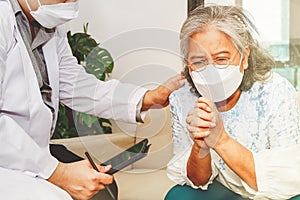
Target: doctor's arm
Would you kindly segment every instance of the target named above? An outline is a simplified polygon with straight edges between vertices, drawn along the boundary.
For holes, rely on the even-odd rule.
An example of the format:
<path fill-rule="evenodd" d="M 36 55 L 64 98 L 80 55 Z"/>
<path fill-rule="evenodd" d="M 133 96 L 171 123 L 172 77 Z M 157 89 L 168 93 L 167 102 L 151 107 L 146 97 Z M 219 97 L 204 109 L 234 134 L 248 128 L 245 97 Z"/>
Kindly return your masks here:
<path fill-rule="evenodd" d="M 151 108 L 158 108 L 165 107 L 169 105 L 169 98 L 168 98 L 171 93 L 184 85 L 184 77 L 180 75 L 175 76 L 170 78 L 162 84 L 152 90 L 148 90 L 145 94 L 143 100 L 142 111 L 145 111 Z"/>
<path fill-rule="evenodd" d="M 8 109 L 6 102 L 8 102 L 3 100 L 9 96 L 7 88 L 5 90 L 6 79 L 0 82 L 1 93 L 0 100 L 1 103 L 0 108 L 0 168 L 21 172 L 36 178 L 36 177 L 46 179 L 50 182 L 62 188 L 75 198 L 82 199 L 88 199 L 99 190 L 104 188 L 104 184 L 110 184 L 114 180 L 112 176 L 105 174 L 108 169 L 100 169 L 100 173 L 95 171 L 87 160 L 66 164 L 58 162 L 50 153 L 49 148 L 50 132 L 50 128 L 45 127 L 40 129 L 37 135 L 31 135 L 24 130 L 23 126 L 27 126 L 29 123 L 22 126 L 18 120 L 19 116 L 23 117 L 21 113 L 14 112 L 12 108 Z M 5 57 L 0 56 L 0 70 L 1 74 L 4 74 L 6 66 L 5 65 Z M 36 137 L 44 141 L 43 144 L 39 144 L 35 141 Z M 0 52 L 3 53 L 1 46 L 0 48 Z M 27 103 L 25 99 L 24 104 Z"/>
<path fill-rule="evenodd" d="M 168 105 L 168 98 L 171 92 L 181 87 L 184 83 L 183 77 L 179 76 L 169 79 L 163 84 L 152 90 L 147 90 L 132 84 L 125 83 L 121 83 L 117 80 L 101 81 L 97 79 L 92 74 L 87 74 L 82 66 L 78 65 L 75 57 L 73 57 L 72 53 L 65 35 L 60 37 L 59 36 L 58 54 L 60 58 L 59 63 L 60 67 L 59 71 L 60 75 L 60 100 L 65 104 L 75 110 L 86 113 L 112 119 L 135 123 L 136 121 L 136 115 L 137 105 L 142 102 L 141 111 L 145 111 L 151 108 L 163 107 Z"/>
<path fill-rule="evenodd" d="M 24 173 L 28 174 L 34 177 L 40 177 L 46 179 L 50 176 L 55 169 L 57 165 L 57 160 L 50 155 L 48 148 L 48 146 L 42 147 L 38 146 L 33 140 L 13 119 L 6 115 L 4 111 L 0 109 L 0 160 L 0 167 L 8 169 L 20 171 Z"/>
<path fill-rule="evenodd" d="M 108 168 L 99 168 L 100 173 L 95 171 L 87 160 L 67 164 L 59 162 L 52 156 L 50 154 L 48 145 L 41 147 L 35 143 L 32 138 L 19 127 L 17 123 L 7 116 L 1 110 L 0 117 L 0 167 L 7 169 L 19 171 L 28 175 L 45 179 L 67 191 L 71 195 L 77 199 L 89 199 L 100 190 L 104 189 L 104 184 L 108 184 L 112 183 L 113 177 L 104 173 L 110 169 Z"/>

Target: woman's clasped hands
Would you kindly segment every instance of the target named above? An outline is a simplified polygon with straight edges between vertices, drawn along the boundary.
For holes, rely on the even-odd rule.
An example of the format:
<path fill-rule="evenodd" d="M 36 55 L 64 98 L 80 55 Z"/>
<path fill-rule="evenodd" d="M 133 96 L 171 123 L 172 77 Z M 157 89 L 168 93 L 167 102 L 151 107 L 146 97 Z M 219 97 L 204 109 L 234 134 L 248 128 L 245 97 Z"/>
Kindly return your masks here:
<path fill-rule="evenodd" d="M 208 154 L 209 148 L 214 148 L 221 141 L 223 136 L 227 134 L 224 129 L 223 122 L 214 104 L 208 99 L 204 97 L 201 97 L 196 100 L 194 108 L 189 112 L 186 120 L 187 126 L 190 136 L 201 151 Z"/>

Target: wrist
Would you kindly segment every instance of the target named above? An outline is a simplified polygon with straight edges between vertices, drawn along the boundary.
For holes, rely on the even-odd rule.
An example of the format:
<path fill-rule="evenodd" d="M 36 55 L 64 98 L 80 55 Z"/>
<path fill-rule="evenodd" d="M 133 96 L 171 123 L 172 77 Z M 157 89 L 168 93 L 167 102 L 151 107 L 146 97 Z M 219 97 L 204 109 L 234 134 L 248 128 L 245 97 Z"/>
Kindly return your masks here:
<path fill-rule="evenodd" d="M 150 108 L 153 104 L 154 103 L 149 100 L 153 99 L 151 97 L 151 90 L 150 90 L 146 91 L 146 92 L 143 98 L 141 111 L 145 111 L 149 109 L 150 109 Z"/>
<path fill-rule="evenodd" d="M 53 184 L 58 186 L 60 187 L 63 185 L 61 185 L 63 181 L 62 180 L 65 172 L 66 164 L 59 162 L 58 163 L 58 164 L 56 168 L 52 174 L 47 180 Z"/>
<path fill-rule="evenodd" d="M 168 98 L 171 92 L 172 91 L 164 86 L 158 86 L 158 87 L 152 90 L 148 90 L 145 94 L 143 100 L 142 108 L 141 111 L 145 111 L 151 108 L 151 109 L 155 109 L 165 107 L 170 104 L 169 103 Z"/>
<path fill-rule="evenodd" d="M 203 158 L 210 154 L 210 148 L 205 145 L 205 143 L 202 144 L 206 146 L 204 147 L 199 147 L 195 142 L 192 148 L 192 153 L 198 155 L 198 157 Z"/>
<path fill-rule="evenodd" d="M 228 144 L 229 146 L 232 139 L 225 131 L 226 130 L 223 130 L 221 136 L 220 134 L 220 139 L 217 141 L 216 146 L 215 144 L 212 148 L 217 152 L 228 149 Z"/>

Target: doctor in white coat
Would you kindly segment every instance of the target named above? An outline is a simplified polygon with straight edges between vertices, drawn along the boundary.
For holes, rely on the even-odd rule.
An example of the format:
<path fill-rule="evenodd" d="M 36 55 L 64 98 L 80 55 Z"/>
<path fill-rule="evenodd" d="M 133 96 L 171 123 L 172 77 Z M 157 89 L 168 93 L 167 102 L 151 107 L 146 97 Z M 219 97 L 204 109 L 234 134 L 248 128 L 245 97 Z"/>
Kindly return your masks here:
<path fill-rule="evenodd" d="M 113 180 L 112 176 L 105 174 L 108 168 L 100 168 L 100 173 L 94 170 L 87 160 L 80 161 L 66 164 L 59 161 L 49 153 L 49 141 L 55 126 L 57 116 L 59 101 L 75 110 L 107 118 L 111 118 L 135 123 L 137 118 L 136 112 L 140 104 L 141 112 L 147 110 L 154 104 L 167 105 L 169 93 L 183 85 L 182 77 L 173 78 L 155 89 L 147 91 L 130 84 L 122 84 L 115 80 L 104 82 L 97 80 L 94 76 L 87 74 L 72 55 L 66 36 L 66 32 L 61 24 L 76 17 L 78 10 L 78 2 L 74 0 L 0 0 L 0 199 L 41 199 L 39 193 L 47 199 L 71 199 L 70 195 L 77 199 L 88 199 L 104 188 L 104 184 L 110 184 Z M 26 33 L 26 26 L 30 30 Z"/>

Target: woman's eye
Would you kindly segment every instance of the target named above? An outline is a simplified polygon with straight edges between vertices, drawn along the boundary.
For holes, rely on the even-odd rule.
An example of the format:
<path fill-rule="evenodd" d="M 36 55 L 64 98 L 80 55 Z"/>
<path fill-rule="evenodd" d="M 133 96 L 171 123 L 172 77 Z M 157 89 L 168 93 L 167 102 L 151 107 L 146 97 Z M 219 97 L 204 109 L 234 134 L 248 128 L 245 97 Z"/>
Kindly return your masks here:
<path fill-rule="evenodd" d="M 218 61 L 230 60 L 228 58 L 224 57 L 219 57 L 215 59 Z"/>
<path fill-rule="evenodd" d="M 224 57 L 219 57 L 221 58 L 216 58 L 215 61 L 216 64 L 221 64 L 219 65 L 226 64 L 229 62 L 229 59 Z"/>
<path fill-rule="evenodd" d="M 192 64 L 192 65 L 197 66 L 201 66 L 199 67 L 206 65 L 207 61 L 205 60 L 200 60 L 202 61 L 197 61 Z"/>

